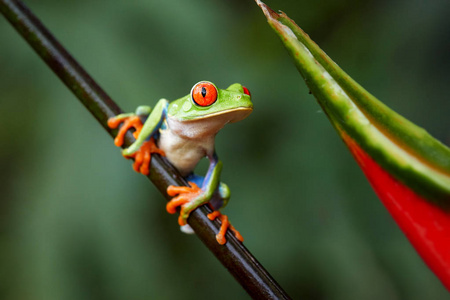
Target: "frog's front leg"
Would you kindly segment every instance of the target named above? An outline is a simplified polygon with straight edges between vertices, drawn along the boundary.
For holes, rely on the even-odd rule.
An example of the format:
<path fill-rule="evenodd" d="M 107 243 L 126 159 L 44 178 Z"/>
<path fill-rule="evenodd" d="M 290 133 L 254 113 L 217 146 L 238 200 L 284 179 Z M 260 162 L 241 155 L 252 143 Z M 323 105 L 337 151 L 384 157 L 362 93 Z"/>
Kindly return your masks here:
<path fill-rule="evenodd" d="M 156 146 L 154 136 L 156 132 L 160 127 L 166 115 L 167 111 L 168 101 L 164 99 L 161 99 L 152 111 L 149 106 L 141 106 L 137 108 L 136 113 L 121 114 L 108 120 L 108 126 L 111 128 L 117 128 L 122 122 L 123 124 L 115 139 L 116 146 L 122 146 L 124 141 L 124 137 L 127 131 L 132 128 L 136 131 L 133 134 L 136 139 L 136 141 L 126 149 L 122 150 L 122 155 L 127 158 L 134 158 L 134 162 L 133 166 L 134 170 L 145 175 L 149 175 L 149 166 L 152 153 L 157 153 L 164 156 L 164 152 Z M 142 118 L 146 119 L 144 124 L 142 124 Z"/>

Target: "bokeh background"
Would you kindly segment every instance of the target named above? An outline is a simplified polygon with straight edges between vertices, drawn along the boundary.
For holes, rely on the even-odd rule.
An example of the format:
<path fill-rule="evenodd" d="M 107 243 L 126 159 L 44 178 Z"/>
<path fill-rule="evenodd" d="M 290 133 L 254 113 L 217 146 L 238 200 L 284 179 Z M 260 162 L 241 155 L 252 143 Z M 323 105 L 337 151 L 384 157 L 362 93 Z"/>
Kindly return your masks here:
<path fill-rule="evenodd" d="M 232 189 L 232 199 L 225 211 L 245 238 L 245 244 L 294 299 L 449 299 L 449 294 L 418 256 L 382 205 L 305 85 L 287 53 L 253 1 L 186 0 L 88 1 L 29 0 L 25 2 L 125 111 L 132 111 L 140 104 L 154 105 L 159 98 L 176 99 L 188 93 L 193 84 L 200 80 L 209 80 L 224 88 L 235 81 L 246 85 L 252 93 L 255 109 L 251 116 L 240 123 L 227 126 L 217 137 L 217 152 L 225 163 L 222 178 Z M 75 98 L 4 19 L 0 19 L 0 299 L 26 300 L 49 299 L 210 299 L 249 299 L 244 291 L 196 238 L 180 233 L 175 216 L 165 213 L 165 201 L 146 178 L 133 172 L 129 161 L 124 160 L 110 138 Z M 448 0 L 421 1 L 417 0 L 329 0 L 323 1 L 267 0 L 267 4 L 288 14 L 350 75 L 388 105 L 428 131 L 444 143 L 450 144 L 450 103 L 448 94 L 450 79 L 450 6 Z"/>

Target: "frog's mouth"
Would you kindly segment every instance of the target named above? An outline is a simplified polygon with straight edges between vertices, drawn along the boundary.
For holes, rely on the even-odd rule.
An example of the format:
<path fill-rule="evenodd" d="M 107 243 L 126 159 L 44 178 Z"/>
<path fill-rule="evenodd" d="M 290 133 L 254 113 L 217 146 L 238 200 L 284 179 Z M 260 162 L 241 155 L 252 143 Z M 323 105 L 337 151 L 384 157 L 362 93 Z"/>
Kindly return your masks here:
<path fill-rule="evenodd" d="M 239 107 L 226 110 L 200 117 L 182 120 L 172 119 L 169 115 L 168 122 L 168 127 L 176 134 L 185 138 L 192 139 L 198 139 L 213 136 L 228 123 L 232 123 L 237 122 L 247 117 L 252 112 L 253 108 L 250 106 L 246 107 Z"/>
<path fill-rule="evenodd" d="M 204 120 L 223 119 L 224 123 L 232 123 L 237 122 L 246 118 L 252 112 L 253 108 L 251 107 L 236 107 L 238 108 L 234 108 L 217 112 L 203 116 L 195 117 L 191 119 L 184 121 L 186 122 Z"/>

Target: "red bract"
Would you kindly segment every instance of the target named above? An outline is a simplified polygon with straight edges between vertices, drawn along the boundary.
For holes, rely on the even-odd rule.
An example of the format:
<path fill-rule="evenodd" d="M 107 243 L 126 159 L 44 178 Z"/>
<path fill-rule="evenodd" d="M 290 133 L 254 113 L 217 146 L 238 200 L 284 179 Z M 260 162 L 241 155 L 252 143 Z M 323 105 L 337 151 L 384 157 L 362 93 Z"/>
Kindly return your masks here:
<path fill-rule="evenodd" d="M 342 137 L 368 179 L 376 193 L 422 258 L 433 271 L 440 279 L 445 286 L 450 290 L 450 214 L 430 203 L 393 177 L 376 163 L 354 140 L 344 133 L 341 133 Z"/>

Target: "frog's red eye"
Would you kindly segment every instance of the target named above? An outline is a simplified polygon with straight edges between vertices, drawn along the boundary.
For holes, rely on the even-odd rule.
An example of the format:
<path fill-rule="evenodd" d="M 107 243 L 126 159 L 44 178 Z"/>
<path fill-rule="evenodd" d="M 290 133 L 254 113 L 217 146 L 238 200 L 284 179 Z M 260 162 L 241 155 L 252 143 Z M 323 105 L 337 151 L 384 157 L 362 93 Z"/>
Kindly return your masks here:
<path fill-rule="evenodd" d="M 217 90 L 215 86 L 211 83 L 207 82 L 199 82 L 193 87 L 191 96 L 195 104 L 196 104 L 203 107 L 208 106 L 214 103 L 217 99 Z"/>
<path fill-rule="evenodd" d="M 243 88 L 244 93 L 248 95 L 249 96 L 251 96 L 251 94 L 249 90 L 244 86 L 242 86 Z"/>

